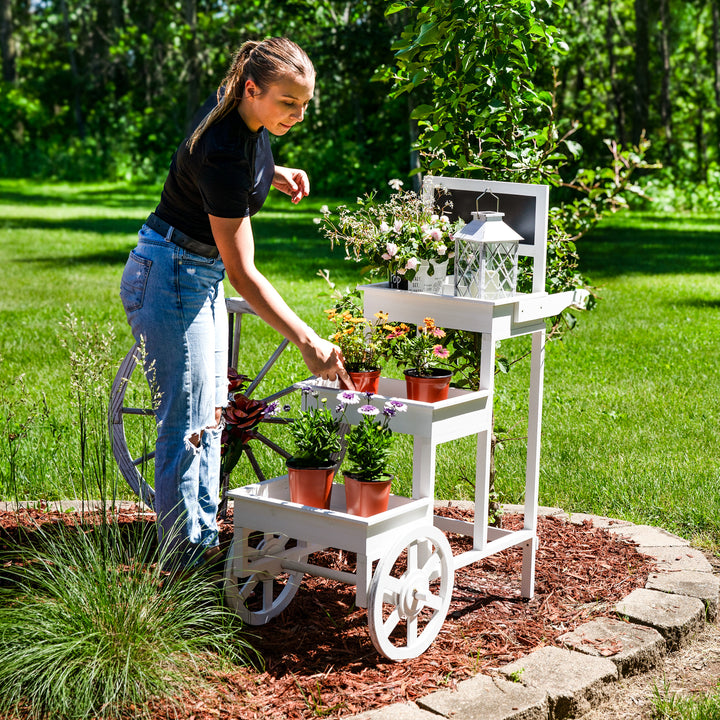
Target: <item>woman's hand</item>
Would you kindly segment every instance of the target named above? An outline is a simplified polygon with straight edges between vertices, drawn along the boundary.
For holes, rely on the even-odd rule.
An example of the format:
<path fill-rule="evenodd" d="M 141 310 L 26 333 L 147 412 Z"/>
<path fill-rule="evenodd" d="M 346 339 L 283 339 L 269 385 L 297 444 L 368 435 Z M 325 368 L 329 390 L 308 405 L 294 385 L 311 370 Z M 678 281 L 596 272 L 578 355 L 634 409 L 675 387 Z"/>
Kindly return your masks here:
<path fill-rule="evenodd" d="M 319 337 L 313 332 L 313 336 L 307 344 L 300 347 L 301 352 L 304 361 L 311 373 L 318 378 L 331 381 L 339 380 L 341 388 L 354 389 L 354 385 L 344 366 L 344 358 L 341 349 L 336 345 Z"/>
<path fill-rule="evenodd" d="M 276 165 L 272 183 L 273 187 L 290 196 L 293 203 L 295 204 L 299 203 L 301 199 L 309 194 L 310 188 L 308 176 L 303 170 L 285 167 Z"/>

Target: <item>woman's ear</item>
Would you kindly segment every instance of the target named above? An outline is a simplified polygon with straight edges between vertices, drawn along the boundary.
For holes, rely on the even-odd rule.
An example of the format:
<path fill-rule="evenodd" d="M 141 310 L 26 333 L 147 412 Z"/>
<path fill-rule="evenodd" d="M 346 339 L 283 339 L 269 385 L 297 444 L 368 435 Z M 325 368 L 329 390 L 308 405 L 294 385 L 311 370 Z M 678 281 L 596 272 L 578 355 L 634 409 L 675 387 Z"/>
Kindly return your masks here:
<path fill-rule="evenodd" d="M 251 100 L 259 96 L 260 92 L 258 87 L 256 83 L 251 79 L 247 79 L 245 83 L 245 89 L 244 96 Z"/>

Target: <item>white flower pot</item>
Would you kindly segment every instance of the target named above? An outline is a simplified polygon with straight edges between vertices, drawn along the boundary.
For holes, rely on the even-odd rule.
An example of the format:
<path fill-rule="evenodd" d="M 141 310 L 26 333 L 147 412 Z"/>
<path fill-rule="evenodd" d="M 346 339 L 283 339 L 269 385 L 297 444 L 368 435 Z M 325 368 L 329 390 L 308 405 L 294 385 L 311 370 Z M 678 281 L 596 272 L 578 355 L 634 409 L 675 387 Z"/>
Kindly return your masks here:
<path fill-rule="evenodd" d="M 428 268 L 431 261 L 420 261 L 415 277 L 410 283 L 409 289 L 414 292 L 423 292 L 437 294 L 442 294 L 443 283 L 447 273 L 447 266 L 448 262 L 447 260 L 440 263 L 433 261 L 432 263 L 434 272 L 433 275 L 428 275 Z"/>

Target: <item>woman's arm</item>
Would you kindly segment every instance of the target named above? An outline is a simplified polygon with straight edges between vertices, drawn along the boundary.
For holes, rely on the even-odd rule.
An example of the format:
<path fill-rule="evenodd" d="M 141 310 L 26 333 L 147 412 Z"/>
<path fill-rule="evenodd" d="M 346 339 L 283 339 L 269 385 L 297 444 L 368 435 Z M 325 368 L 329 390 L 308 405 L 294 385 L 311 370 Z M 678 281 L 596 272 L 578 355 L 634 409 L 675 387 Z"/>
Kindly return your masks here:
<path fill-rule="evenodd" d="M 228 219 L 209 215 L 211 228 L 231 284 L 252 307 L 258 316 L 298 347 L 309 370 L 317 377 L 330 380 L 339 378 L 344 387 L 354 387 L 344 367 L 344 360 L 340 348 L 321 338 L 295 314 L 263 274 L 258 271 L 254 262 L 254 238 L 249 217 Z"/>

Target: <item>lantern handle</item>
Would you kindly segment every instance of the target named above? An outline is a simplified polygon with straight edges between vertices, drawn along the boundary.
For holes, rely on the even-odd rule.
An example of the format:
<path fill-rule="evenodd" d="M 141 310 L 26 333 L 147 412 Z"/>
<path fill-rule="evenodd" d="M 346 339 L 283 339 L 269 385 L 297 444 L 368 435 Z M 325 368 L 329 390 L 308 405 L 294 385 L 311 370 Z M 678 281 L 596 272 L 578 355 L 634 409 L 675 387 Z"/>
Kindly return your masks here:
<path fill-rule="evenodd" d="M 489 189 L 484 190 L 476 199 L 476 212 L 479 212 L 479 209 L 478 205 L 479 201 L 484 195 L 489 194 L 496 199 L 497 202 L 496 207 L 496 211 L 499 212 L 499 208 L 500 198 L 496 195 Z"/>

